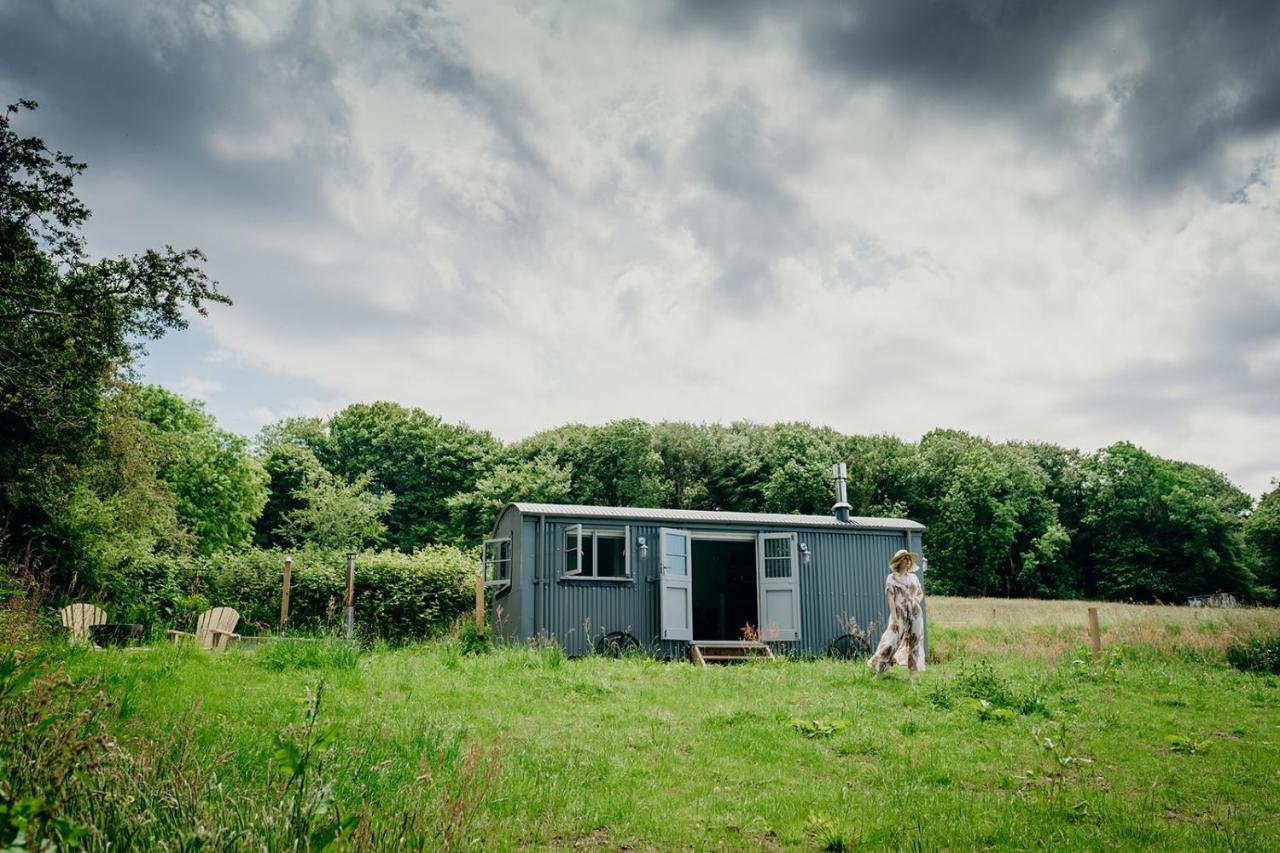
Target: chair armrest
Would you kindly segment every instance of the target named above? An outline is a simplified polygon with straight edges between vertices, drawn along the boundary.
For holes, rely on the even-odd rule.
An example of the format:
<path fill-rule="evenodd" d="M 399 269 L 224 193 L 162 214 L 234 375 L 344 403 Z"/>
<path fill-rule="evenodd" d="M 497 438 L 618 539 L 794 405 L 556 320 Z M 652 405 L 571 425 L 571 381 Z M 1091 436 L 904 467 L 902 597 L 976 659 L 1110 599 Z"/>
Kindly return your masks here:
<path fill-rule="evenodd" d="M 213 641 L 212 646 L 215 651 L 225 651 L 232 640 L 239 640 L 241 635 L 231 632 L 214 629 L 210 631 Z"/>
<path fill-rule="evenodd" d="M 195 637 L 191 633 L 173 629 L 166 629 L 165 634 L 176 644 L 182 637 Z"/>

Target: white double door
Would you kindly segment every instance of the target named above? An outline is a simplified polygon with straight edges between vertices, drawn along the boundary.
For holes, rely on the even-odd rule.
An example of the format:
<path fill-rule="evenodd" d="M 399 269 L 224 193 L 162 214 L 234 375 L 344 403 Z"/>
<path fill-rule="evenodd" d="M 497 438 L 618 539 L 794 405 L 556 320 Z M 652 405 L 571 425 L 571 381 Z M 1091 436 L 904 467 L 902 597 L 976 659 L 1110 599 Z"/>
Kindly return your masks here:
<path fill-rule="evenodd" d="M 796 533 L 763 533 L 757 535 L 756 550 L 758 593 L 759 632 L 762 640 L 786 642 L 800 640 L 800 597 Z M 661 528 L 659 539 L 660 574 L 659 585 L 661 639 L 693 642 L 692 613 L 692 536 L 687 529 Z"/>

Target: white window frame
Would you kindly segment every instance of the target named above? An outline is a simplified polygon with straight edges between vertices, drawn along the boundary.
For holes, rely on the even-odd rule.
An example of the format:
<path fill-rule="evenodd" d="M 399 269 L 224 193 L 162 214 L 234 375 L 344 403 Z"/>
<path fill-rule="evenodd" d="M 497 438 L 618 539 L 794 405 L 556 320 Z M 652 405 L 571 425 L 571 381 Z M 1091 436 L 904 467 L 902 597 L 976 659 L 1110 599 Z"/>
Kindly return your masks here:
<path fill-rule="evenodd" d="M 608 582 L 630 582 L 633 576 L 631 554 L 631 526 L 629 525 L 620 530 L 616 528 L 584 528 L 580 523 L 566 527 L 564 539 L 566 563 L 570 560 L 570 555 L 576 553 L 575 568 L 569 569 L 567 565 L 561 576 L 561 580 L 574 580 Z M 622 538 L 624 543 L 624 574 L 620 576 L 583 575 L 582 557 L 586 546 L 584 540 L 589 539 L 592 552 L 591 566 L 593 572 L 598 571 L 598 540 L 601 536 L 608 538 Z M 570 542 L 576 538 L 577 547 L 570 547 Z"/>
<path fill-rule="evenodd" d="M 563 572 L 563 577 L 577 577 L 581 575 L 582 569 L 582 541 L 584 534 L 583 525 L 577 524 L 565 528 L 565 553 L 567 562 L 570 554 L 576 554 L 575 568 L 571 569 L 566 568 Z M 576 540 L 576 545 L 571 549 L 569 544 L 572 537 Z"/>
<path fill-rule="evenodd" d="M 485 587 L 503 589 L 510 587 L 511 583 L 511 566 L 513 559 L 511 547 L 512 541 L 511 537 L 504 537 L 485 540 L 482 547 L 482 577 Z M 506 558 L 500 557 L 502 544 L 506 544 Z M 500 572 L 499 569 L 505 569 L 505 572 Z M 506 577 L 499 577 L 500 573 Z"/>

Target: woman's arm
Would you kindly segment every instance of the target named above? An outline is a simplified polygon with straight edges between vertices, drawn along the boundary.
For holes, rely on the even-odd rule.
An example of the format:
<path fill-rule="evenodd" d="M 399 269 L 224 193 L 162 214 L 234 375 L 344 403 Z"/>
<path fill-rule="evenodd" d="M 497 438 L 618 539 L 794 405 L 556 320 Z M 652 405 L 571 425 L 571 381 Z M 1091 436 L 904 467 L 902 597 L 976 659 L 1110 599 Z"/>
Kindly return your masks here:
<path fill-rule="evenodd" d="M 899 630 L 897 611 L 894 602 L 892 592 L 886 587 L 886 597 L 889 609 L 890 617 L 890 628 L 895 631 Z"/>

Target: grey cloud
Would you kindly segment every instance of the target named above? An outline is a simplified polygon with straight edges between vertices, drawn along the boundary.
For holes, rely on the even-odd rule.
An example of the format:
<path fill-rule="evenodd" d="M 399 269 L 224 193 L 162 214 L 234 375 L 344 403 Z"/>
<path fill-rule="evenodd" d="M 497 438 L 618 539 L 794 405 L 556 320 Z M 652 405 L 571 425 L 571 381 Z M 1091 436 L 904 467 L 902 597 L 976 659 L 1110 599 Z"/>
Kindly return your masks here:
<path fill-rule="evenodd" d="M 1202 329 L 1208 345 L 1227 349 L 1250 348 L 1280 342 L 1280 293 L 1272 281 L 1228 281 L 1221 281 L 1215 289 L 1213 305 L 1206 307 Z M 1277 405 L 1280 408 L 1280 393 L 1276 393 Z M 1280 384 L 1273 391 L 1280 392 Z"/>
<path fill-rule="evenodd" d="M 537 120 L 526 107 L 516 87 L 477 71 L 462 60 L 456 48 L 448 43 L 447 32 L 424 16 L 421 9 L 408 7 L 397 10 L 395 21 L 372 24 L 361 34 L 368 43 L 397 47 L 387 52 L 398 62 L 402 59 L 424 89 L 454 96 L 466 103 L 468 109 L 484 119 L 506 144 L 506 156 L 544 179 L 550 179 L 550 170 L 545 158 L 529 140 L 525 127 Z"/>
<path fill-rule="evenodd" d="M 267 162 L 221 162 L 210 151 L 210 136 L 221 127 L 245 132 L 259 127 L 288 103 L 255 100 L 256 95 L 305 90 L 309 105 L 326 104 L 337 134 L 343 121 L 329 88 L 330 70 L 300 51 L 252 48 L 229 38 L 213 38 L 200 28 L 192 7 L 168 7 L 163 14 L 103 5 L 48 3 L 16 3 L 0 8 L 0 80 L 7 80 L 8 98 L 30 97 L 44 102 L 30 122 L 54 145 L 66 149 L 89 164 L 90 174 L 107 172 L 162 175 L 171 192 L 198 206 L 253 210 L 254 216 L 305 221 L 322 208 L 313 176 L 314 163 L 301 156 Z M 310 16 L 304 12 L 293 23 L 296 40 L 305 42 Z"/>
<path fill-rule="evenodd" d="M 678 212 L 678 217 L 721 268 L 714 288 L 731 306 L 748 311 L 773 301 L 781 284 L 774 280 L 770 270 L 771 263 L 803 250 L 818 241 L 817 227 L 785 185 L 786 178 L 804 168 L 808 157 L 803 141 L 784 134 L 771 134 L 760 124 L 758 104 L 742 94 L 703 115 L 699 128 L 683 155 L 684 165 L 703 191 Z"/>
<path fill-rule="evenodd" d="M 1176 342 L 1180 347 L 1189 345 L 1189 352 L 1174 363 L 1156 353 L 1150 359 L 1127 363 L 1106 377 L 1074 392 L 1071 402 L 1072 410 L 1093 412 L 1099 419 L 1131 424 L 1184 425 L 1206 409 L 1280 419 L 1280 364 L 1250 365 L 1252 361 L 1280 341 L 1280 295 L 1251 287 L 1249 282 L 1226 280 L 1206 298 L 1197 314 L 1199 320 L 1186 341 Z"/>
<path fill-rule="evenodd" d="M 93 230 L 133 249 L 168 242 L 183 243 L 184 232 L 198 231 L 194 241 L 210 255 L 210 269 L 246 315 L 285 316 L 319 335 L 361 324 L 398 333 L 404 317 L 369 304 L 367 293 L 356 285 L 373 273 L 358 263 L 313 270 L 298 259 L 245 246 L 236 229 L 314 235 L 321 241 L 344 230 L 325 192 L 324 178 L 349 173 L 349 115 L 333 84 L 338 70 L 320 43 L 320 10 L 304 2 L 278 37 L 255 45 L 227 32 L 224 7 L 214 4 L 160 4 L 152 8 L 54 2 L 0 4 L 0 86 L 11 89 L 7 101 L 28 96 L 44 102 L 21 126 L 89 164 L 82 188 L 111 176 L 131 187 L 164 187 L 153 208 L 128 223 L 99 203 Z M 451 95 L 482 117 L 507 144 L 503 155 L 520 164 L 516 181 L 545 182 L 545 165 L 522 134 L 519 98 L 496 81 L 479 77 L 427 28 L 417 8 L 382 19 L 359 15 L 348 37 L 356 43 L 379 44 L 374 60 L 388 73 L 403 73 L 425 90 Z M 542 237 L 535 187 L 517 187 L 517 207 L 505 224 L 480 223 L 449 194 L 428 185 L 418 189 L 421 216 L 503 241 L 507 254 L 531 254 Z M 298 150 L 265 157 L 219 157 L 211 142 L 217 132 L 248 139 L 281 117 L 303 119 L 309 136 Z M 463 329 L 473 322 L 463 299 L 442 303 L 425 280 L 418 326 Z M 487 265 L 461 263 L 463 280 L 473 280 Z"/>
<path fill-rule="evenodd" d="M 798 23 L 799 47 L 815 70 L 860 85 L 886 85 L 901 106 L 966 112 L 976 121 L 1003 120 L 1035 132 L 1040 145 L 1073 148 L 1084 168 L 1093 168 L 1090 138 L 1106 107 L 1118 107 L 1121 115 L 1116 138 L 1123 162 L 1102 169 L 1099 180 L 1113 181 L 1123 175 L 1136 190 L 1159 190 L 1206 178 L 1219 191 L 1218 159 L 1230 142 L 1277 132 L 1280 122 L 1280 4 L 1263 0 L 1205 3 L 1198 0 L 1071 0 L 910 0 L 850 2 L 820 1 L 800 5 L 676 3 L 668 21 L 736 36 L 748 16 L 794 19 Z M 1111 75 L 1105 102 L 1075 102 L 1058 87 L 1066 75 L 1088 69 Z M 1146 67 L 1132 76 L 1110 71 L 1111 65 L 1130 56 L 1147 56 Z"/>

